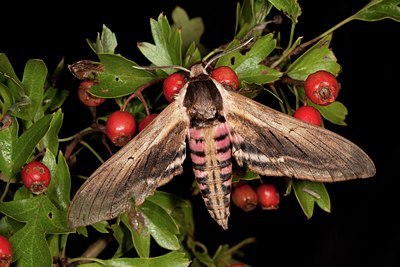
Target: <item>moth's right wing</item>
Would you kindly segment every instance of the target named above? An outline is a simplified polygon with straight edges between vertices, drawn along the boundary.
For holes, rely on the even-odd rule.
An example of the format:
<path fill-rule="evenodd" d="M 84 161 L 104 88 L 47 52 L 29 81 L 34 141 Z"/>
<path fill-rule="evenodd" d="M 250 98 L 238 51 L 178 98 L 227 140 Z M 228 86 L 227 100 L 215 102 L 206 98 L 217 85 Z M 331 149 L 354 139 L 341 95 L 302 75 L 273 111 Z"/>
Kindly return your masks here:
<path fill-rule="evenodd" d="M 186 114 L 177 100 L 167 107 L 139 134 L 97 169 L 84 183 L 74 196 L 68 211 L 68 223 L 71 228 L 88 225 L 104 220 L 108 220 L 116 217 L 129 208 L 130 198 L 134 198 L 137 205 L 141 204 L 147 196 L 153 194 L 156 188 L 170 181 L 176 175 L 182 173 L 182 164 L 186 156 L 186 138 L 189 121 Z"/>

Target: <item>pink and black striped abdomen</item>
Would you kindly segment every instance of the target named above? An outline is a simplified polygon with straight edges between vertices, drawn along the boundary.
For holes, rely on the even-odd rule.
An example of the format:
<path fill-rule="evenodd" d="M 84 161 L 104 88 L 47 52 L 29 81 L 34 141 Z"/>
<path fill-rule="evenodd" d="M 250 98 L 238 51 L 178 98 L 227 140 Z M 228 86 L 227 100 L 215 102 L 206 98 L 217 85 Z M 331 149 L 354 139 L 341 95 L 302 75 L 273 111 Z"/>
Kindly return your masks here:
<path fill-rule="evenodd" d="M 189 131 L 189 146 L 195 177 L 204 201 L 210 214 L 224 229 L 228 229 L 228 223 L 231 187 L 232 164 L 231 159 L 232 155 L 230 138 L 226 123 L 221 122 L 207 127 L 192 127 Z"/>

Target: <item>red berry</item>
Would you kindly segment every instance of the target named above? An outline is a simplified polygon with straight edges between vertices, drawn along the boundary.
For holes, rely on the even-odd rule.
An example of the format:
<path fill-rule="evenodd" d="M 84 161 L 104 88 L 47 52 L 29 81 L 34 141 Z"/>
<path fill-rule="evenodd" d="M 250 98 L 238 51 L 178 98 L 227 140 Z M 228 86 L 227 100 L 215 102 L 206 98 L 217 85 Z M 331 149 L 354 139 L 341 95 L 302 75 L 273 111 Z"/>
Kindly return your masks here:
<path fill-rule="evenodd" d="M 280 201 L 280 196 L 278 191 L 275 185 L 264 183 L 260 185 L 259 185 L 256 190 L 260 206 L 264 209 L 277 209 Z"/>
<path fill-rule="evenodd" d="M 301 120 L 318 126 L 322 126 L 322 117 L 319 111 L 315 108 L 311 106 L 302 106 L 296 110 L 293 115 L 296 118 Z"/>
<path fill-rule="evenodd" d="M 322 70 L 320 70 L 311 74 L 307 77 L 304 83 L 305 94 L 313 103 L 324 106 L 334 102 L 337 97 L 339 90 L 339 85 L 337 80 L 335 76 L 329 72 Z"/>
<path fill-rule="evenodd" d="M 244 183 L 238 185 L 233 189 L 232 196 L 232 200 L 235 205 L 243 210 L 247 212 L 252 210 L 256 208 L 258 202 L 258 198 L 255 190 L 248 184 Z"/>
<path fill-rule="evenodd" d="M 23 183 L 32 193 L 37 195 L 43 193 L 47 188 L 50 182 L 51 176 L 50 172 L 47 166 L 41 162 L 37 161 L 32 161 L 25 165 L 21 172 L 21 178 Z"/>
<path fill-rule="evenodd" d="M 85 80 L 81 82 L 78 89 L 78 96 L 80 101 L 87 106 L 93 107 L 97 106 L 101 104 L 105 101 L 105 98 L 103 98 L 97 97 L 89 93 L 88 90 L 95 84 L 93 81 L 89 80 Z"/>
<path fill-rule="evenodd" d="M 224 86 L 228 86 L 232 89 L 235 90 L 238 88 L 239 82 L 237 75 L 230 67 L 226 66 L 220 66 L 212 71 L 211 74 L 212 77 Z"/>
<path fill-rule="evenodd" d="M 106 125 L 106 134 L 111 141 L 113 143 L 117 146 L 122 147 L 132 139 L 135 133 L 136 129 L 136 123 L 134 118 L 132 114 L 126 111 L 114 111 L 108 118 Z"/>
<path fill-rule="evenodd" d="M 143 118 L 141 122 L 139 124 L 139 132 L 141 132 L 152 120 L 156 118 L 158 114 L 156 113 L 152 113 L 154 114 L 150 114 Z"/>
<path fill-rule="evenodd" d="M 169 103 L 173 102 L 174 100 L 175 95 L 179 94 L 180 90 L 183 88 L 186 83 L 186 80 L 183 74 L 179 73 L 173 73 L 164 80 L 163 87 L 163 92 L 166 99 Z"/>
<path fill-rule="evenodd" d="M 12 250 L 11 245 L 8 239 L 5 237 L 1 235 L 0 236 L 0 267 L 6 267 L 10 266 L 12 259 Z"/>

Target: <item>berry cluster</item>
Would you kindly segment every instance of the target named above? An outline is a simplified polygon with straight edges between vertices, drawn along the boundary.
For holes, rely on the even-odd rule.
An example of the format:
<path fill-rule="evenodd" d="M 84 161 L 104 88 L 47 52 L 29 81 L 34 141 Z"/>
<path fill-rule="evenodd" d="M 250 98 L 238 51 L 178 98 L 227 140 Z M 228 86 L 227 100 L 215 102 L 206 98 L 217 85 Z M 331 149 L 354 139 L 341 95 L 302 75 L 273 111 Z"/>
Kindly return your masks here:
<path fill-rule="evenodd" d="M 315 104 L 322 106 L 326 106 L 334 102 L 338 96 L 339 88 L 339 84 L 335 76 L 331 73 L 323 70 L 319 70 L 309 75 L 306 79 L 304 83 L 304 87 L 306 96 L 309 100 Z M 318 126 L 322 126 L 322 117 L 320 113 L 315 107 L 305 105 L 300 107 L 295 111 L 293 115 L 294 117 L 307 122 Z"/>
<path fill-rule="evenodd" d="M 239 183 L 233 188 L 232 195 L 232 200 L 235 205 L 243 210 L 247 212 L 255 209 L 259 205 L 262 209 L 269 210 L 277 209 L 279 205 L 280 200 L 280 196 L 279 192 L 274 184 L 264 183 L 260 184 L 255 188 L 249 184 L 242 182 L 244 183 Z"/>

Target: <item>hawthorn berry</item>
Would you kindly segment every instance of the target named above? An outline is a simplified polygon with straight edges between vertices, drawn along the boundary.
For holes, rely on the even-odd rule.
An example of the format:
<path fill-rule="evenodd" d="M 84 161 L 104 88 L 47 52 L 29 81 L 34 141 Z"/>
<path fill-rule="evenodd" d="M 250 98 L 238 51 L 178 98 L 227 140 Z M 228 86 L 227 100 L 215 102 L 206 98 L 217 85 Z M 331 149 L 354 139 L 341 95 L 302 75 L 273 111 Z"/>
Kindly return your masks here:
<path fill-rule="evenodd" d="M 294 112 L 293 116 L 296 118 L 301 120 L 318 126 L 322 126 L 322 117 L 320 112 L 315 108 L 311 106 L 301 106 Z"/>
<path fill-rule="evenodd" d="M 143 118 L 141 122 L 140 121 L 138 129 L 140 133 L 152 120 L 156 118 L 158 114 L 156 113 L 152 113 L 154 114 L 150 114 Z"/>
<path fill-rule="evenodd" d="M 243 210 L 247 212 L 252 210 L 255 209 L 258 203 L 258 197 L 256 192 L 253 187 L 246 183 L 242 183 L 234 187 L 232 194 L 232 200 L 235 205 Z"/>
<path fill-rule="evenodd" d="M 324 106 L 328 105 L 335 101 L 338 95 L 339 89 L 339 84 L 335 76 L 331 73 L 323 70 L 319 70 L 309 75 L 306 79 L 304 83 L 305 94 L 313 103 Z"/>
<path fill-rule="evenodd" d="M 227 66 L 220 66 L 212 71 L 211 74 L 212 77 L 224 86 L 228 86 L 232 89 L 235 90 L 238 88 L 239 82 L 237 74 L 229 67 Z"/>
<path fill-rule="evenodd" d="M 126 111 L 119 110 L 112 113 L 108 118 L 106 124 L 106 134 L 113 144 L 117 146 L 122 147 L 132 139 L 135 133 L 136 129 L 136 123 L 134 118 L 132 114 Z"/>
<path fill-rule="evenodd" d="M 90 80 L 85 80 L 81 82 L 78 88 L 78 97 L 81 102 L 87 106 L 93 107 L 98 106 L 104 102 L 105 100 L 105 98 L 103 98 L 97 97 L 89 93 L 88 90 L 95 84 L 94 81 Z"/>
<path fill-rule="evenodd" d="M 170 75 L 164 80 L 163 87 L 163 92 L 166 99 L 169 103 L 173 102 L 174 100 L 175 95 L 179 94 L 180 90 L 183 88 L 186 83 L 186 79 L 182 73 L 177 72 Z"/>
<path fill-rule="evenodd" d="M 4 236 L 0 235 L 0 267 L 6 267 L 10 266 L 12 259 L 12 251 L 11 244 L 8 239 Z"/>
<path fill-rule="evenodd" d="M 264 183 L 260 185 L 256 188 L 256 192 L 258 197 L 258 202 L 262 209 L 268 209 L 266 210 L 273 209 L 277 209 L 280 201 L 280 196 L 278 191 L 275 185 L 271 184 Z"/>
<path fill-rule="evenodd" d="M 51 175 L 49 170 L 46 165 L 39 161 L 31 161 L 22 168 L 21 174 L 21 178 L 23 183 L 29 190 L 31 192 L 36 195 L 43 193 L 47 188 L 49 184 L 51 179 Z"/>

